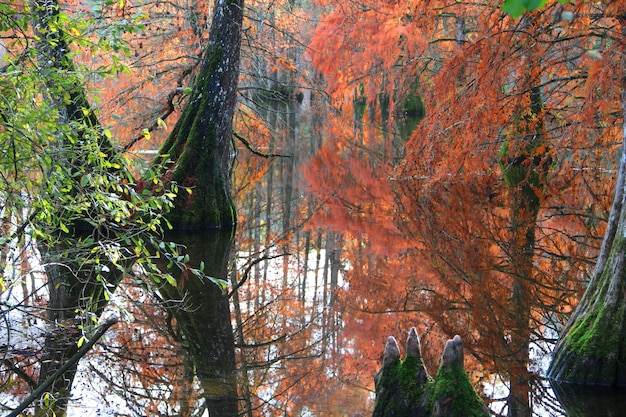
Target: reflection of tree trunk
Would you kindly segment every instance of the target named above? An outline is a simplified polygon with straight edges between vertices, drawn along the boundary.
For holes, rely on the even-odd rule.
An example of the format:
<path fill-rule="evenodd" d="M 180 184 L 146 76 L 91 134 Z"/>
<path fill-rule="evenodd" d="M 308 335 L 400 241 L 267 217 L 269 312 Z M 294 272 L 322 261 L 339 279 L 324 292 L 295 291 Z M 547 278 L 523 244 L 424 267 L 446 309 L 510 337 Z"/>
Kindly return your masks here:
<path fill-rule="evenodd" d="M 617 415 L 615 410 L 626 410 L 626 396 L 623 395 L 623 391 L 612 387 L 597 387 L 592 390 L 586 387 L 578 385 L 560 384 L 555 382 L 551 382 L 552 389 L 562 407 L 569 417 L 585 417 L 589 416 L 598 417 L 609 417 Z"/>
<path fill-rule="evenodd" d="M 235 338 L 236 343 L 240 346 L 238 362 L 240 365 L 242 400 L 244 404 L 244 408 L 243 412 L 249 417 L 252 417 L 252 394 L 250 388 L 248 369 L 248 364 L 246 356 L 243 352 L 243 347 L 245 344 L 245 339 L 243 330 L 244 326 L 244 322 L 240 304 L 239 293 L 239 289 L 232 291 L 232 298 L 234 309 L 234 316 L 236 325 Z M 237 281 L 237 275 L 236 270 L 233 270 L 231 281 L 234 285 Z"/>
<path fill-rule="evenodd" d="M 47 282 L 49 293 L 48 311 L 47 318 L 55 326 L 46 334 L 38 381 L 39 385 L 43 383 L 73 356 L 79 349 L 77 343 L 82 333 L 78 326 L 81 322 L 74 317 L 84 317 L 89 314 L 99 317 L 106 306 L 107 300 L 104 295 L 104 284 L 95 280 L 96 272 L 92 266 L 82 267 L 75 262 L 68 262 L 68 252 L 72 246 L 72 239 L 68 237 L 64 244 L 60 244 L 49 248 L 44 245 L 40 245 L 42 256 L 46 266 Z M 50 386 L 48 391 L 55 400 L 52 408 L 45 411 L 47 413 L 53 410 L 57 416 L 65 415 L 67 405 L 73 380 L 77 370 L 77 362 Z M 111 266 L 112 273 L 101 272 L 102 280 L 110 286 L 110 290 L 114 290 L 124 276 L 116 267 Z"/>
<path fill-rule="evenodd" d="M 226 292 L 209 280 L 202 280 L 193 275 L 187 275 L 178 271 L 174 273 L 178 287 L 164 286 L 161 291 L 183 337 L 185 347 L 188 351 L 195 367 L 196 375 L 200 382 L 208 409 L 211 415 L 234 416 L 238 415 L 235 352 L 228 297 Z M 171 240 L 186 246 L 190 265 L 197 268 L 203 261 L 205 274 L 212 277 L 227 280 L 227 273 L 234 243 L 234 229 L 211 231 L 178 232 L 168 236 Z"/>
<path fill-rule="evenodd" d="M 510 342 L 508 346 L 510 357 L 509 367 L 510 391 L 508 401 L 509 417 L 523 417 L 532 415 L 529 403 L 529 376 L 527 368 L 529 362 L 530 320 L 530 308 L 532 301 L 532 294 L 531 285 L 533 273 L 533 256 L 535 240 L 535 223 L 538 212 L 538 205 L 530 203 L 523 190 L 514 197 L 512 225 L 513 241 L 511 246 L 512 268 L 514 274 L 511 304 L 512 329 Z"/>

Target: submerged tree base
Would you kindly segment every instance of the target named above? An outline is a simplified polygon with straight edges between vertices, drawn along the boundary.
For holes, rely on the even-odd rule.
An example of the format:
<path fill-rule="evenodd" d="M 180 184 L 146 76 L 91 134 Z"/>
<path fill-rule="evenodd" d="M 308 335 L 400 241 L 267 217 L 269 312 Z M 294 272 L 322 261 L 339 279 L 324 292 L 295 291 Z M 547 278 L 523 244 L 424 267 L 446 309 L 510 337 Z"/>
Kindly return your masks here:
<path fill-rule="evenodd" d="M 599 261 L 589 286 L 566 327 L 562 333 L 553 353 L 553 359 L 548 372 L 548 377 L 558 382 L 594 386 L 626 386 L 626 339 L 625 335 L 626 321 L 626 294 L 624 290 L 626 263 L 624 256 L 626 250 L 625 219 L 623 215 L 614 234 L 605 239 L 604 246 L 612 248 L 607 257 Z"/>
<path fill-rule="evenodd" d="M 395 338 L 390 336 L 385 347 L 382 367 L 375 377 L 376 401 L 372 417 L 394 416 L 399 417 L 407 416 L 416 417 L 481 417 L 490 415 L 489 411 L 471 384 L 464 367 L 463 343 L 459 335 L 447 341 L 442 357 L 442 363 L 435 379 L 430 377 L 422 359 L 419 338 L 414 327 L 407 337 L 405 360 L 401 361 L 399 348 Z"/>

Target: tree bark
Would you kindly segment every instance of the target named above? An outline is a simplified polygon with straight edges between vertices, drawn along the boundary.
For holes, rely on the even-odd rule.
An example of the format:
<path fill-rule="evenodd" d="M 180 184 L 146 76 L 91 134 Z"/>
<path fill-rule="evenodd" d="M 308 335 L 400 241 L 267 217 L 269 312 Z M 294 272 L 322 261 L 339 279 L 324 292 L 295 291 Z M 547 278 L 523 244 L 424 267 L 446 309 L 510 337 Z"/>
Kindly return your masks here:
<path fill-rule="evenodd" d="M 553 352 L 553 359 L 547 376 L 559 382 L 592 385 L 626 385 L 626 328 L 626 306 L 624 298 L 624 285 L 626 285 L 626 267 L 624 260 L 626 249 L 626 212 L 624 208 L 624 180 L 626 173 L 626 162 L 624 150 L 622 145 L 616 190 L 607 228 L 594 273 L 582 299 L 565 327 Z"/>
<path fill-rule="evenodd" d="M 236 103 L 236 96 L 239 72 L 242 18 L 244 4 L 243 0 L 216 0 L 207 48 L 189 100 L 171 134 L 160 150 L 156 163 L 161 163 L 170 160 L 174 162 L 166 174 L 172 182 L 191 189 L 191 195 L 181 189 L 168 219 L 176 229 L 196 229 L 230 227 L 237 221 L 231 188 L 232 136 L 232 120 Z"/>
<path fill-rule="evenodd" d="M 95 267 L 83 262 L 84 253 L 76 253 L 76 247 L 89 252 L 79 241 L 97 235 L 95 228 L 82 219 L 71 220 L 67 231 L 51 230 L 48 224 L 41 225 L 41 229 L 48 229 L 48 239 L 38 239 L 38 246 L 46 272 L 48 293 L 47 320 L 53 324 L 46 334 L 38 380 L 38 384 L 43 384 L 73 357 L 79 350 L 77 343 L 82 334 L 75 317 L 84 317 L 87 312 L 99 317 L 107 303 L 104 291 L 104 281 L 112 291 L 123 278 L 123 272 L 111 264 L 108 273 L 103 270 L 100 275 L 103 282 L 97 281 Z M 68 175 L 74 183 L 71 193 L 76 194 L 90 190 L 90 186 L 80 187 L 81 170 L 89 165 L 84 158 L 85 152 L 82 147 L 95 140 L 99 149 L 108 161 L 115 162 L 118 156 L 108 138 L 99 131 L 99 122 L 87 99 L 83 86 L 71 75 L 75 70 L 65 32 L 59 29 L 59 5 L 57 0 L 33 0 L 30 5 L 37 15 L 33 22 L 34 32 L 38 35 L 36 45 L 38 67 L 45 86 L 43 94 L 53 105 L 59 117 L 58 124 L 72 127 L 71 134 L 74 138 L 74 142 L 64 137 L 51 144 L 58 152 L 56 156 L 57 167 Z M 78 364 L 74 362 L 60 378 L 54 380 L 41 396 L 51 393 L 54 400 L 49 410 L 37 409 L 36 413 L 54 413 L 59 416 L 65 415 L 71 387 Z M 62 203 L 56 202 L 51 207 L 55 215 L 62 216 Z M 122 175 L 121 168 L 108 171 L 113 174 Z M 59 74 L 71 74 L 66 77 Z"/>
<path fill-rule="evenodd" d="M 624 124 L 616 188 L 604 238 L 593 274 L 585 293 L 561 334 L 553 353 L 552 361 L 548 373 L 548 377 L 558 382 L 589 385 L 618 386 L 626 386 L 626 303 L 625 296 L 626 274 L 626 209 L 624 192 L 626 173 L 626 79 L 622 80 L 622 101 Z M 622 29 L 622 38 L 626 40 L 626 14 L 619 17 Z"/>

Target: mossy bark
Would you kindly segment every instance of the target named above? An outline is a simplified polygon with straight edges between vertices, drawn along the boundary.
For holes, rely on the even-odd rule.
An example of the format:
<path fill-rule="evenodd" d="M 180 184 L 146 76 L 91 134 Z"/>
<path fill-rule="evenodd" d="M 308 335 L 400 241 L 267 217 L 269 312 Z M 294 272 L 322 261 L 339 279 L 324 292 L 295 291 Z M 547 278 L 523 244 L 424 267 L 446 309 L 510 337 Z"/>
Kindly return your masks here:
<path fill-rule="evenodd" d="M 626 385 L 626 309 L 624 293 L 626 282 L 625 258 L 626 252 L 626 210 L 624 210 L 624 181 L 626 162 L 623 147 L 622 150 L 616 191 L 604 239 L 594 273 L 583 297 L 562 333 L 553 353 L 553 359 L 547 376 L 559 382 L 591 385 Z"/>
<path fill-rule="evenodd" d="M 626 206 L 624 202 L 626 181 L 626 77 L 622 81 L 622 91 L 621 96 L 624 119 L 622 145 L 614 197 L 603 241 L 594 271 L 586 291 L 569 321 L 562 332 L 553 353 L 553 358 L 548 373 L 548 377 L 558 382 L 589 385 L 618 386 L 626 386 L 626 261 Z M 626 14 L 619 17 L 622 28 L 622 33 L 626 33 Z"/>
<path fill-rule="evenodd" d="M 489 417 L 489 411 L 474 389 L 470 382 L 464 367 L 463 344 L 459 335 L 447 342 L 442 357 L 442 363 L 435 379 L 430 377 L 422 360 L 419 339 L 414 328 L 412 328 L 407 339 L 406 348 L 407 353 L 405 359 L 401 360 L 398 346 L 395 338 L 389 337 L 384 351 L 382 368 L 375 377 L 376 401 L 372 417 Z"/>
<path fill-rule="evenodd" d="M 399 108 L 398 121 L 398 128 L 400 136 L 406 142 L 419 123 L 426 115 L 425 106 L 421 96 L 419 93 L 419 83 L 416 81 L 411 87 L 409 92 L 402 101 Z"/>
<path fill-rule="evenodd" d="M 400 352 L 395 338 L 389 337 L 384 352 L 383 366 L 375 377 L 376 400 L 373 417 L 398 416 L 427 416 L 430 406 L 428 401 L 432 388 L 432 379 L 428 374 L 422 359 L 417 334 L 413 327 L 407 340 L 407 354 L 404 360 L 400 361 Z"/>
<path fill-rule="evenodd" d="M 191 195 L 181 189 L 175 201 L 175 206 L 169 215 L 170 222 L 178 229 L 195 229 L 229 227 L 236 223 L 236 213 L 231 191 L 232 133 L 232 120 L 235 108 L 239 69 L 242 21 L 244 5 L 242 0 L 216 1 L 207 46 L 200 71 L 196 78 L 189 100 L 171 134 L 160 150 L 157 164 L 167 159 L 174 162 L 168 169 L 168 179 L 191 190 Z"/>

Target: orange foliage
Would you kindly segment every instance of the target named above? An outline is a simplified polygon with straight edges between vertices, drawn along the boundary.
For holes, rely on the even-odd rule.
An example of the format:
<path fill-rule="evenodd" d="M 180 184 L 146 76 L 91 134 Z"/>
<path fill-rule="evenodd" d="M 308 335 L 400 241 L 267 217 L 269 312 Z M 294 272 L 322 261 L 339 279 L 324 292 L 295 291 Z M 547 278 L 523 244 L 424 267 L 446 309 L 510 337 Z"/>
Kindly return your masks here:
<path fill-rule="evenodd" d="M 320 2 L 326 10 L 312 40 L 313 62 L 323 75 L 336 105 L 325 126 L 325 143 L 306 169 L 306 177 L 322 208 L 313 223 L 333 228 L 357 242 L 345 255 L 352 265 L 368 265 L 363 269 L 349 271 L 345 302 L 355 310 L 404 312 L 433 319 L 445 334 L 461 333 L 468 347 L 486 363 L 506 357 L 511 347 L 509 339 L 521 320 L 513 305 L 520 285 L 530 299 L 528 321 L 535 330 L 553 315 L 568 311 L 579 295 L 604 229 L 602 220 L 611 201 L 615 146 L 620 142 L 621 75 L 624 71 L 620 48 L 610 47 L 612 40 L 622 40 L 615 18 L 599 4 L 553 5 L 515 21 L 501 14 L 500 3 L 440 4 L 436 2 L 371 2 L 362 3 Z M 380 96 L 389 95 L 391 125 L 402 100 L 411 94 L 411 85 L 418 85 L 427 113 L 399 153 L 393 147 Z M 532 230 L 532 253 L 527 260 L 513 250 L 521 241 L 519 219 L 525 219 L 524 230 Z M 527 218 L 519 201 L 527 184 L 540 205 L 536 218 Z M 512 165 L 527 172 L 509 186 Z M 389 314 L 373 320 L 397 320 L 397 315 Z M 572 11 L 574 19 L 564 18 L 563 10 Z M 530 275 L 518 268 L 531 264 Z M 362 116 L 357 115 L 364 101 L 366 108 Z M 357 321 L 354 328 L 363 328 L 363 321 Z"/>

